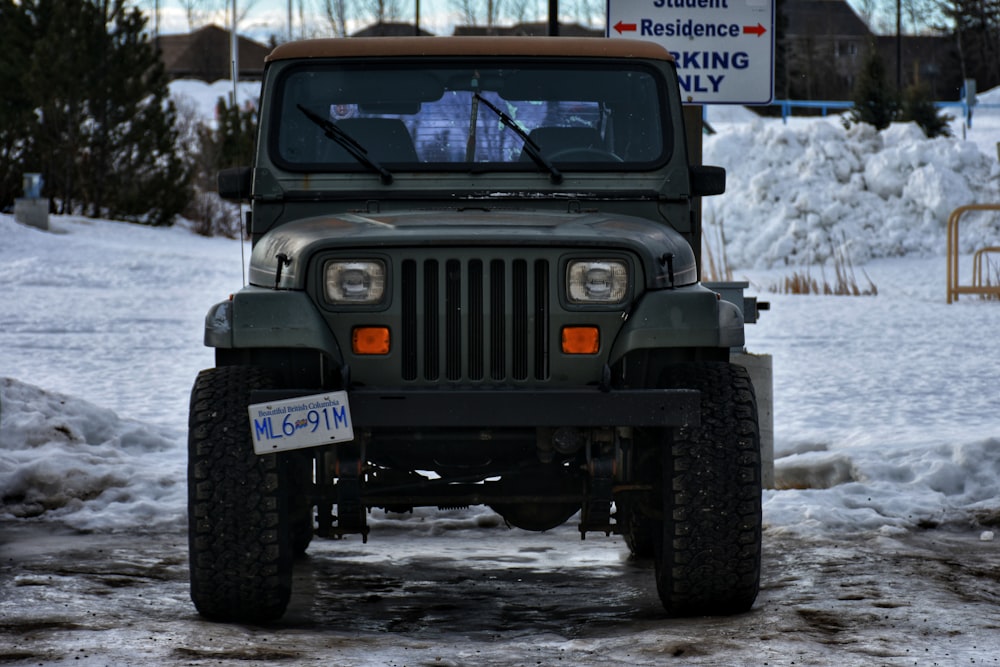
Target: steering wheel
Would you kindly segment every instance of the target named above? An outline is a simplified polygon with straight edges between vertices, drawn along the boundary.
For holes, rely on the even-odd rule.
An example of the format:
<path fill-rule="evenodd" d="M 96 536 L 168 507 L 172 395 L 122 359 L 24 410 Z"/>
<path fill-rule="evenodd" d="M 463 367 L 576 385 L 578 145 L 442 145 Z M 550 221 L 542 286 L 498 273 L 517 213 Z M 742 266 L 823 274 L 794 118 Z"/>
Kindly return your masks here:
<path fill-rule="evenodd" d="M 621 157 L 609 151 L 603 149 L 590 147 L 570 147 L 553 152 L 547 156 L 550 161 L 565 161 L 604 162 L 624 162 Z"/>

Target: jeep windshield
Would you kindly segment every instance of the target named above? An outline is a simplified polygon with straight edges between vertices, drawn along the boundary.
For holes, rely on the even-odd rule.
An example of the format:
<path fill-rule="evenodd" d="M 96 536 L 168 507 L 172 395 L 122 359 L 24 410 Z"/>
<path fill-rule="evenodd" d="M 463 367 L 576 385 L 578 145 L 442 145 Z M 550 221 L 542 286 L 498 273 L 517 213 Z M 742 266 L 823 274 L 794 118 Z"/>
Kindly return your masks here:
<path fill-rule="evenodd" d="M 562 171 L 636 171 L 656 169 L 671 157 L 669 117 L 664 78 L 654 69 L 629 61 L 532 63 L 526 60 L 466 59 L 460 65 L 443 61 L 315 62 L 288 68 L 278 82 L 278 117 L 269 137 L 269 150 L 277 165 L 290 171 L 452 171 L 456 172 L 513 171 L 544 172 L 557 180 Z"/>

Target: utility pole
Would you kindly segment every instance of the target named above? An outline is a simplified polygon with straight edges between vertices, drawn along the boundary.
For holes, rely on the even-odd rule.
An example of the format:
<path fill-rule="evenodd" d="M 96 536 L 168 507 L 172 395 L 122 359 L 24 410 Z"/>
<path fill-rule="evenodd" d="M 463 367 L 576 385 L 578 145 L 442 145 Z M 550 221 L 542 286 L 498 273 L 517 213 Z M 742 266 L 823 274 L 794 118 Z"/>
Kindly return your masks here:
<path fill-rule="evenodd" d="M 238 105 L 237 90 L 237 84 L 239 76 L 239 60 L 238 47 L 237 24 L 237 0 L 232 0 L 231 40 L 232 79 L 233 85 L 233 106 Z"/>
<path fill-rule="evenodd" d="M 903 88 L 903 39 L 902 35 L 903 19 L 903 0 L 896 0 L 896 92 L 902 92 Z"/>

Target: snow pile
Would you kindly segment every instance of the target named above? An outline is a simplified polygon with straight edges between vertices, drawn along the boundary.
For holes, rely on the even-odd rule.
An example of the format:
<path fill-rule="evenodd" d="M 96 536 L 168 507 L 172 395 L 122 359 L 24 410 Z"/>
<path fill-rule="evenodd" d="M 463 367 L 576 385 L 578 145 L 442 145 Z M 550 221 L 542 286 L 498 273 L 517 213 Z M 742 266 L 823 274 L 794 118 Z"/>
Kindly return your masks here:
<path fill-rule="evenodd" d="M 63 519 L 80 530 L 146 527 L 179 522 L 178 508 L 182 506 L 186 494 L 184 462 L 177 454 L 177 442 L 148 425 L 119 418 L 115 413 L 82 400 L 51 392 L 8 378 L 0 378 L 0 481 L 2 513 L 17 518 L 41 517 Z"/>
<path fill-rule="evenodd" d="M 704 162 L 728 168 L 727 194 L 705 199 L 704 218 L 709 238 L 724 236 L 731 268 L 759 268 L 823 264 L 840 254 L 857 265 L 875 258 L 943 254 L 947 218 L 958 205 L 1000 202 L 1000 168 L 995 158 L 984 154 L 974 142 L 946 138 L 926 139 L 916 124 L 897 124 L 880 133 L 865 124 L 845 127 L 836 120 L 825 119 L 787 125 L 761 119 L 726 127 L 705 141 Z M 970 215 L 960 234 L 962 249 L 966 253 L 1000 239 L 1000 215 Z"/>
<path fill-rule="evenodd" d="M 775 472 L 781 491 L 766 491 L 764 512 L 768 530 L 778 533 L 877 533 L 890 536 L 919 528 L 944 527 L 969 529 L 1000 524 L 1000 500 L 997 496 L 997 482 L 1000 478 L 1000 439 L 994 439 L 912 448 L 865 448 L 852 452 L 816 452 L 790 455 L 778 459 Z"/>

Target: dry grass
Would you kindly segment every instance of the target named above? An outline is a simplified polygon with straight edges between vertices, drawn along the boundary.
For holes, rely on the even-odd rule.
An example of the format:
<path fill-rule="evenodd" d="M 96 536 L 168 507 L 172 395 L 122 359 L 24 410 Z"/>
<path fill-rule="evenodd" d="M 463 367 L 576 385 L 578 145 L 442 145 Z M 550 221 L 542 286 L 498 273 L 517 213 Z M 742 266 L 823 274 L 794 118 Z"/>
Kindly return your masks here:
<path fill-rule="evenodd" d="M 821 276 L 818 280 L 810 274 L 809 270 L 797 271 L 790 276 L 785 278 L 783 284 L 773 285 L 769 291 L 790 294 L 813 294 L 859 296 L 873 296 L 878 294 L 877 287 L 865 271 L 861 270 L 867 286 L 859 287 L 852 261 L 840 247 L 834 249 L 833 258 L 834 279 L 832 283 L 826 278 L 825 267 L 820 267 Z M 702 267 L 702 280 L 708 282 L 732 282 L 733 274 L 726 252 L 726 240 L 724 226 L 720 220 L 717 224 L 704 225 L 702 243 L 703 256 Z"/>
<path fill-rule="evenodd" d="M 710 282 L 730 282 L 734 280 L 726 252 L 726 243 L 724 227 L 721 220 L 718 225 L 703 225 L 702 230 L 703 237 L 702 242 L 703 253 L 702 270 L 702 280 Z"/>
<path fill-rule="evenodd" d="M 976 254 L 974 260 L 974 277 L 973 286 L 990 287 L 1000 285 L 1000 260 L 998 256 L 1000 252 L 1000 247 L 990 247 L 979 250 Z M 1000 294 L 990 293 L 979 294 L 981 300 L 1000 300 Z"/>
<path fill-rule="evenodd" d="M 834 252 L 833 262 L 834 266 L 834 279 L 833 283 L 827 280 L 825 267 L 820 267 L 821 275 L 820 280 L 813 277 L 808 270 L 795 272 L 790 276 L 785 278 L 783 284 L 772 287 L 771 291 L 789 294 L 813 294 L 855 296 L 873 296 L 878 294 L 878 289 L 866 272 L 862 270 L 867 286 L 859 287 L 852 262 L 841 249 L 837 248 Z"/>

